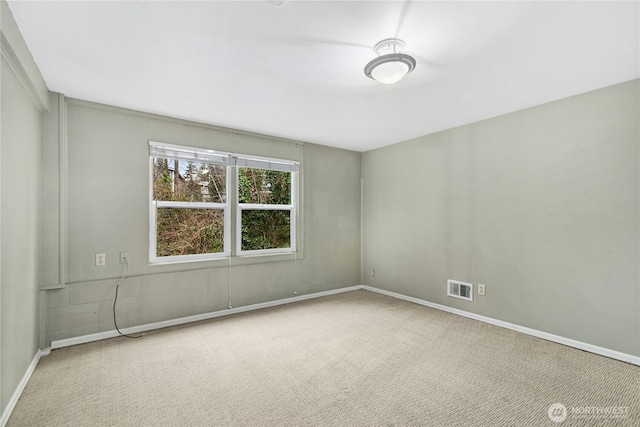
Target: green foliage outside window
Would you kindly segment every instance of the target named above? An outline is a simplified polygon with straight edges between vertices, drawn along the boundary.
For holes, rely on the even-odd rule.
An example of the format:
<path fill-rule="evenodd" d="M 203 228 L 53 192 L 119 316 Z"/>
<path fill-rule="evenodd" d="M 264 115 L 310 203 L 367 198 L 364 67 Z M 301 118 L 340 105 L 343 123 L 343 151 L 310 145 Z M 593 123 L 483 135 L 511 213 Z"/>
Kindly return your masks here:
<path fill-rule="evenodd" d="M 195 209 L 194 208 L 158 208 L 156 215 L 156 255 L 161 257 L 213 253 L 221 253 L 224 249 L 224 214 L 222 209 Z M 226 199 L 226 167 L 207 164 L 157 158 L 154 161 L 153 184 L 153 199 L 159 201 L 224 203 Z"/>
<path fill-rule="evenodd" d="M 288 248 L 291 246 L 290 241 L 290 211 L 286 210 L 245 210 L 242 214 L 242 237 L 241 242 L 243 251 L 267 249 L 280 248 Z"/>
<path fill-rule="evenodd" d="M 291 203 L 291 173 L 271 170 L 244 168 L 239 168 L 239 203 L 266 204 L 280 204 L 287 205 Z"/>
<path fill-rule="evenodd" d="M 171 256 L 216 253 L 223 252 L 224 238 L 224 218 L 223 211 L 219 209 L 197 209 L 163 208 L 157 210 L 156 224 L 157 230 L 157 239 L 156 246 L 157 256 Z"/>
<path fill-rule="evenodd" d="M 153 169 L 153 197 L 154 201 L 185 203 L 178 207 L 156 207 L 156 257 L 219 253 L 224 252 L 224 210 L 220 208 L 199 208 L 189 207 L 186 203 L 226 203 L 226 167 L 202 163 L 154 158 Z M 246 251 L 291 247 L 291 211 L 286 209 L 244 209 L 241 215 L 241 250 Z M 291 173 L 271 170 L 247 168 L 238 168 L 238 200 L 239 204 L 278 205 L 290 205 L 292 200 L 291 189 Z"/>
<path fill-rule="evenodd" d="M 291 212 L 287 210 L 242 210 L 242 227 L 241 246 L 244 251 L 291 247 Z M 271 170 L 244 168 L 240 168 L 238 173 L 239 203 L 279 205 L 289 205 L 291 201 L 291 173 Z"/>
<path fill-rule="evenodd" d="M 164 201 L 202 202 L 224 203 L 226 199 L 226 167 L 207 164 L 157 158 L 154 161 L 154 175 L 153 196 L 154 200 Z"/>

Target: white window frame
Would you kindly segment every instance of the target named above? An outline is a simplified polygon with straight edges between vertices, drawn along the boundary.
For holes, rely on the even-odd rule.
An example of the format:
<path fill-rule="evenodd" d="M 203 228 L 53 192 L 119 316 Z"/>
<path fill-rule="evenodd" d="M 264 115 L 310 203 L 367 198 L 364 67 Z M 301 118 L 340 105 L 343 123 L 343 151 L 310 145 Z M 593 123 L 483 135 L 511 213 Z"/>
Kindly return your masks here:
<path fill-rule="evenodd" d="M 229 185 L 230 167 L 226 166 L 225 193 L 225 203 L 196 202 L 160 201 L 153 200 L 153 184 L 154 158 L 165 158 L 169 160 L 176 159 L 154 155 L 150 155 L 149 160 L 150 179 L 149 192 L 150 203 L 149 220 L 150 227 L 149 234 L 149 263 L 156 264 L 176 262 L 184 262 L 204 260 L 217 259 L 228 257 L 231 251 L 230 238 L 230 222 Z M 223 251 L 218 253 L 196 254 L 173 256 L 158 256 L 156 251 L 157 247 L 157 210 L 163 208 L 196 209 L 210 209 L 223 210 L 224 225 L 223 226 Z M 188 159 L 177 159 L 185 162 Z"/>
<path fill-rule="evenodd" d="M 149 156 L 149 264 L 159 264 L 213 260 L 244 256 L 271 255 L 296 253 L 297 244 L 298 186 L 299 162 L 288 160 L 247 155 L 164 143 L 149 140 L 150 151 Z M 157 210 L 163 208 L 206 209 L 220 209 L 224 211 L 223 252 L 217 253 L 157 257 L 156 250 L 157 241 L 156 218 Z M 153 183 L 154 159 L 159 157 L 171 160 L 188 161 L 226 166 L 226 203 L 157 201 L 153 200 Z M 242 251 L 241 242 L 241 216 L 243 210 L 290 210 L 290 247 L 259 250 Z M 291 205 L 272 205 L 239 203 L 238 172 L 240 167 L 284 171 L 291 173 Z M 235 248 L 231 246 L 232 236 L 232 211 L 235 211 Z"/>
<path fill-rule="evenodd" d="M 239 171 L 240 167 L 237 167 L 235 173 L 235 182 L 236 228 L 236 251 L 238 256 L 255 255 L 281 253 L 292 253 L 296 251 L 296 244 L 297 240 L 296 235 L 296 220 L 297 214 L 296 210 L 297 202 L 297 189 L 298 173 L 293 171 L 285 171 L 291 174 L 290 204 L 286 205 L 280 204 L 258 204 L 240 203 L 239 190 Z M 290 211 L 290 248 L 278 248 L 242 251 L 242 213 L 246 210 L 286 210 Z M 263 167 L 259 169 L 272 170 L 280 170 L 278 169 L 271 169 Z M 251 166 L 241 166 L 245 168 Z"/>

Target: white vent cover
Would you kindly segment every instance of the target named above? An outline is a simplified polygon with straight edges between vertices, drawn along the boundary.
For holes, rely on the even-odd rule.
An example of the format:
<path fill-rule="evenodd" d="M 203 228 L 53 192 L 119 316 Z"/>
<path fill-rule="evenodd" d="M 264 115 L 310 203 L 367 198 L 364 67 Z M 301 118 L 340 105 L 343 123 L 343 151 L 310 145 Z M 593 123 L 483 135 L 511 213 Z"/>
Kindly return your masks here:
<path fill-rule="evenodd" d="M 473 284 L 459 281 L 455 280 L 447 279 L 447 295 L 453 297 L 460 298 L 469 301 L 473 301 Z"/>

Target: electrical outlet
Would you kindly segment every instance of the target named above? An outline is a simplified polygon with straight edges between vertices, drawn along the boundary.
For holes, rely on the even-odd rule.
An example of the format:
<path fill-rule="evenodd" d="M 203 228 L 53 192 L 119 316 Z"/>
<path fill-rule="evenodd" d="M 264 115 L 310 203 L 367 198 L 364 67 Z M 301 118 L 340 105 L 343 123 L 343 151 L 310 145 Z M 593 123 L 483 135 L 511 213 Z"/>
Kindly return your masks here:
<path fill-rule="evenodd" d="M 124 264 L 126 262 L 128 266 L 130 258 L 129 257 L 129 252 L 120 252 L 120 264 Z"/>
<path fill-rule="evenodd" d="M 373 269 L 372 268 L 370 276 L 373 277 L 375 277 L 375 270 Z"/>
<path fill-rule="evenodd" d="M 106 254 L 102 253 L 100 254 L 95 254 L 95 265 L 98 266 L 105 266 L 106 264 Z"/>
<path fill-rule="evenodd" d="M 483 284 L 478 284 L 478 294 L 484 296 L 485 294 L 485 285 Z"/>

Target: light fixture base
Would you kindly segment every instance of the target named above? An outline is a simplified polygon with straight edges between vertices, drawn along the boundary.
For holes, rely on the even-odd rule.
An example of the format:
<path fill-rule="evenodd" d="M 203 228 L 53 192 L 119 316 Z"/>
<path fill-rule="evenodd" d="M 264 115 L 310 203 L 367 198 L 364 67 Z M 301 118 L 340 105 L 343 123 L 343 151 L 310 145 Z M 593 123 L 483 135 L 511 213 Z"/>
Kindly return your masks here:
<path fill-rule="evenodd" d="M 379 56 L 394 53 L 402 53 L 406 45 L 402 40 L 395 38 L 389 38 L 383 40 L 379 42 L 374 46 L 374 50 Z"/>

